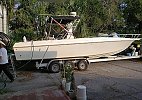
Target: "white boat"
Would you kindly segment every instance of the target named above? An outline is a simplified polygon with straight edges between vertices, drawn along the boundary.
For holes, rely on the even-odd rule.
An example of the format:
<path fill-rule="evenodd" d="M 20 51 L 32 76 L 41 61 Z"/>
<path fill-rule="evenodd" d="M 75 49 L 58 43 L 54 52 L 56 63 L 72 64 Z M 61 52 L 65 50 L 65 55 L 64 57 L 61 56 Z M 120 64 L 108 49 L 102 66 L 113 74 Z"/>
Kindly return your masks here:
<path fill-rule="evenodd" d="M 122 38 L 118 37 L 115 33 L 113 37 L 104 37 L 86 38 L 74 38 L 72 31 L 76 28 L 73 27 L 75 26 L 76 27 L 79 21 L 79 17 L 75 15 L 67 16 L 60 16 L 48 17 L 49 19 L 49 23 L 52 24 L 56 23 L 57 24 L 63 29 L 65 30 L 67 34 L 64 35 L 62 39 L 58 40 L 58 39 L 49 40 L 33 41 L 26 41 L 25 36 L 24 38 L 24 42 L 15 43 L 13 47 L 15 52 L 16 60 L 34 60 L 47 59 L 51 59 L 72 58 L 79 58 L 92 56 L 96 58 L 103 57 L 105 57 L 116 54 L 124 50 L 130 46 L 132 42 L 139 39 L 137 38 Z M 67 29 L 66 29 L 62 26 L 62 22 L 63 24 L 67 24 Z M 73 26 L 73 23 L 74 24 L 76 25 Z"/>
<path fill-rule="evenodd" d="M 31 60 L 47 59 L 64 58 L 68 58 L 85 57 L 94 56 L 95 58 L 104 57 L 108 57 L 108 56 L 116 54 L 124 50 L 130 46 L 132 42 L 139 39 L 126 38 L 122 38 L 106 37 L 96 37 L 94 38 L 80 38 L 72 39 L 54 40 L 47 40 L 37 41 L 23 42 L 15 43 L 14 48 L 14 50 L 16 57 L 17 60 L 28 60 L 33 59 Z"/>
<path fill-rule="evenodd" d="M 65 34 L 61 35 L 63 37 L 57 39 L 47 40 L 31 41 L 27 41 L 25 37 L 24 38 L 24 42 L 19 42 L 14 44 L 14 46 L 13 46 L 16 58 L 16 60 L 35 60 L 36 62 L 36 66 L 39 70 L 40 66 L 44 65 L 46 69 L 48 69 L 53 72 L 58 72 L 60 68 L 60 61 L 67 63 L 74 66 L 75 65 L 77 65 L 78 69 L 81 70 L 86 70 L 88 66 L 88 63 L 87 58 L 94 56 L 92 57 L 94 58 L 107 57 L 121 52 L 130 46 L 135 40 L 139 40 L 139 38 L 135 37 L 140 35 L 135 34 L 137 35 L 131 36 L 134 38 L 130 38 L 120 37 L 115 34 L 114 33 L 113 37 L 104 37 L 84 38 L 74 38 L 72 31 L 75 30 L 76 25 L 77 27 L 77 22 L 79 22 L 79 17 L 73 15 L 71 16 L 61 16 L 49 17 L 50 23 L 50 25 L 54 23 L 58 24 L 65 32 L 66 30 Z M 70 23 L 67 25 L 67 29 L 66 29 L 62 26 L 62 22 L 64 24 Z M 42 62 L 44 59 L 46 63 L 42 63 Z M 40 64 L 38 64 L 40 60 L 41 60 Z M 72 64 L 74 62 L 77 64 Z M 51 28 L 52 27 L 48 28 L 51 29 Z"/>

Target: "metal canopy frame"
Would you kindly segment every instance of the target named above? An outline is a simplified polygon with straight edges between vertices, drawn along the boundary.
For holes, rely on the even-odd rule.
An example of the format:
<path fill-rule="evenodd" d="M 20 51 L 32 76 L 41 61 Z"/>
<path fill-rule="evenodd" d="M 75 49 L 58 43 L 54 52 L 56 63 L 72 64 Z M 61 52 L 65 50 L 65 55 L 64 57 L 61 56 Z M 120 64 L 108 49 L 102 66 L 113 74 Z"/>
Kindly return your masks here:
<path fill-rule="evenodd" d="M 81 19 L 80 18 L 79 16 L 68 16 L 70 15 L 65 16 L 59 15 L 61 16 L 50 16 L 48 20 L 47 19 L 47 23 L 51 23 L 52 18 L 61 24 L 66 24 L 71 22 L 77 19 Z M 57 24 L 54 20 L 52 24 Z"/>
<path fill-rule="evenodd" d="M 45 17 L 48 19 L 46 20 L 47 24 L 51 25 L 49 26 L 48 39 L 51 31 L 51 29 L 54 29 L 50 27 L 52 27 L 52 25 L 57 25 L 61 27 L 62 29 L 61 33 L 64 29 L 65 33 L 63 34 L 59 34 L 57 37 L 61 39 L 64 39 L 67 35 L 67 34 L 69 31 L 65 28 L 67 24 L 72 23 L 72 29 L 74 32 L 80 20 L 80 17 L 78 16 L 72 16 L 68 15 L 64 16 L 61 15 L 57 16 L 49 16 Z"/>

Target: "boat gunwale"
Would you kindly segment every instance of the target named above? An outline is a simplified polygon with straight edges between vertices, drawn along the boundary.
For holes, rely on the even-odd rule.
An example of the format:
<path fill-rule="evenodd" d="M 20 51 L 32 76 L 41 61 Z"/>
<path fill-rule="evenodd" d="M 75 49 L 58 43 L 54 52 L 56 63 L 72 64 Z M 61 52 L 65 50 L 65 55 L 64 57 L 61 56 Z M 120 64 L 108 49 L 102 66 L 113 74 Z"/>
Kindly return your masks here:
<path fill-rule="evenodd" d="M 111 41 L 101 41 L 95 42 L 97 41 L 92 42 L 88 42 L 78 43 L 68 43 L 64 44 L 66 43 L 62 44 L 57 44 L 47 45 L 49 44 L 40 45 L 36 46 L 31 44 L 32 45 L 26 46 L 20 46 L 22 47 L 16 46 L 18 47 L 14 46 L 12 47 L 17 48 L 24 48 L 28 47 L 32 48 L 33 47 L 37 47 L 48 46 L 52 46 L 65 45 L 69 45 L 80 44 L 84 44 L 93 43 L 97 43 L 108 42 L 112 42 L 125 41 L 132 41 L 132 42 L 136 40 L 137 39 L 131 39 L 127 40 L 123 40 Z"/>

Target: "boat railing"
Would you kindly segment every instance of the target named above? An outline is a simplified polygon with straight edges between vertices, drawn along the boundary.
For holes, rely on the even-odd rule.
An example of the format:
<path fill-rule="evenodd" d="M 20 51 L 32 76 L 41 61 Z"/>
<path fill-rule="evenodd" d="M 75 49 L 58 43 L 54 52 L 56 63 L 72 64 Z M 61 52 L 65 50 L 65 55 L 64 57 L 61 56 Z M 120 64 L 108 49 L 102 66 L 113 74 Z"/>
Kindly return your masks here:
<path fill-rule="evenodd" d="M 129 38 L 140 38 L 141 36 L 141 34 L 117 34 L 118 37 Z"/>

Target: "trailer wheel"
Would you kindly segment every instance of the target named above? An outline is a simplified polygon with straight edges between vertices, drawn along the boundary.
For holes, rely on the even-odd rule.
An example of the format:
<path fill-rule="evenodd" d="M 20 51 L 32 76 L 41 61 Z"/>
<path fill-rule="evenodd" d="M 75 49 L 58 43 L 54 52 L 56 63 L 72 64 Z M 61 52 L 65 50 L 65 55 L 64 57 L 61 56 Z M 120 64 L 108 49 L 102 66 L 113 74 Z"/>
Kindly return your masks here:
<path fill-rule="evenodd" d="M 52 62 L 51 62 L 48 68 L 49 71 L 54 73 L 58 73 L 60 70 L 60 63 L 58 61 L 54 61 Z"/>
<path fill-rule="evenodd" d="M 88 68 L 88 64 L 86 60 L 80 60 L 77 64 L 77 66 L 80 71 L 84 71 Z"/>

